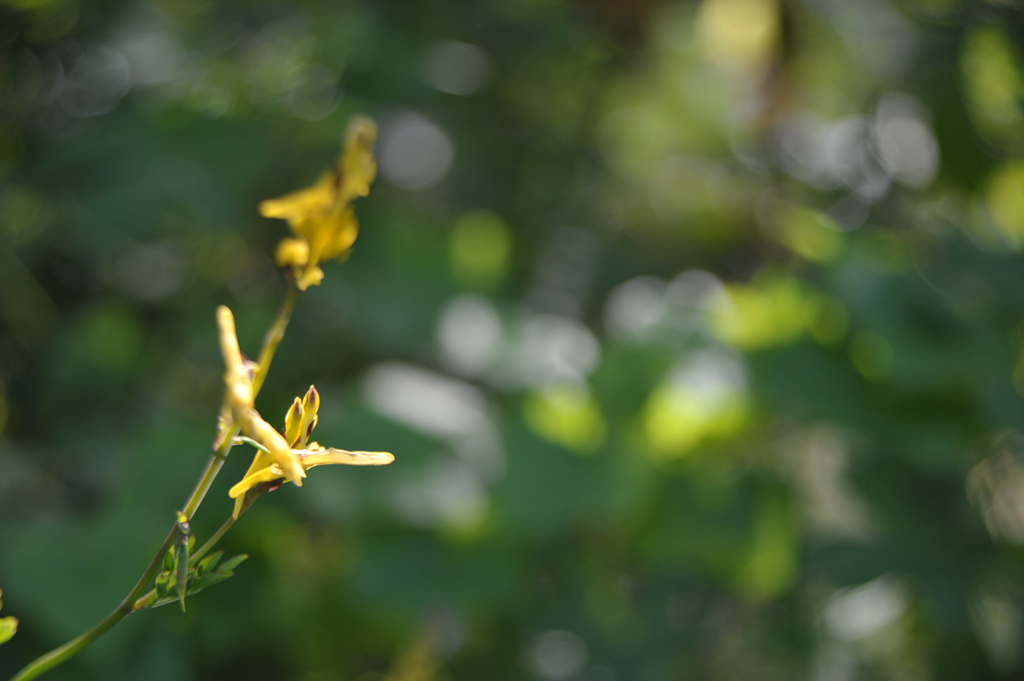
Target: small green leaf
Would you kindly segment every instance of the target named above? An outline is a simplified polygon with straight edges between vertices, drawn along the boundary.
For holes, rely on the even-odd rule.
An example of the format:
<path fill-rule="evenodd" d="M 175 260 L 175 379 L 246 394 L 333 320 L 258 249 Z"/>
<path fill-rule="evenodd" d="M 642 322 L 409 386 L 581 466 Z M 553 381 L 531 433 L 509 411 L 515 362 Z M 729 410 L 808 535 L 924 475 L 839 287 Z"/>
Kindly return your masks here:
<path fill-rule="evenodd" d="M 204 576 L 196 578 L 192 581 L 186 595 L 191 596 L 209 587 L 219 583 L 233 576 L 233 573 L 223 573 L 219 572 L 207 572 Z M 178 595 L 168 595 L 158 599 L 149 607 L 153 608 L 179 601 Z"/>
<path fill-rule="evenodd" d="M 172 595 L 157 599 L 149 608 L 155 608 L 160 607 L 167 604 L 179 601 L 176 595 Z"/>
<path fill-rule="evenodd" d="M 0 645 L 13 637 L 17 630 L 19 622 L 15 617 L 5 617 L 0 619 Z"/>
<path fill-rule="evenodd" d="M 219 583 L 233 576 L 233 573 L 225 573 L 217 571 L 219 572 L 210 572 L 198 582 L 192 592 L 195 593 L 202 590 Z"/>
<path fill-rule="evenodd" d="M 190 596 L 234 576 L 233 569 L 249 557 L 247 554 L 239 554 L 222 563 L 218 564 L 223 555 L 224 551 L 218 551 L 202 559 L 197 566 L 188 568 L 186 575 L 188 583 L 184 596 Z M 149 608 L 156 608 L 170 603 L 183 601 L 184 597 L 180 595 L 180 591 L 176 593 L 171 592 L 175 590 L 177 574 L 177 566 L 175 570 L 163 572 L 156 577 L 157 598 Z M 180 556 L 176 555 L 175 566 L 181 565 Z"/>
<path fill-rule="evenodd" d="M 219 573 L 232 573 L 232 570 L 244 561 L 250 557 L 246 554 L 239 554 L 222 563 L 217 571 Z"/>
<path fill-rule="evenodd" d="M 174 568 L 174 553 L 175 553 L 173 549 L 170 549 L 165 553 L 163 563 L 163 567 L 165 571 L 172 571 Z"/>
<path fill-rule="evenodd" d="M 197 574 L 201 575 L 214 569 L 221 558 L 223 557 L 224 551 L 222 550 L 214 553 L 200 560 L 196 567 L 197 567 Z"/>
<path fill-rule="evenodd" d="M 161 573 L 156 577 L 155 581 L 158 597 L 161 597 L 170 591 L 173 580 L 172 578 L 174 573 L 169 570 Z"/>

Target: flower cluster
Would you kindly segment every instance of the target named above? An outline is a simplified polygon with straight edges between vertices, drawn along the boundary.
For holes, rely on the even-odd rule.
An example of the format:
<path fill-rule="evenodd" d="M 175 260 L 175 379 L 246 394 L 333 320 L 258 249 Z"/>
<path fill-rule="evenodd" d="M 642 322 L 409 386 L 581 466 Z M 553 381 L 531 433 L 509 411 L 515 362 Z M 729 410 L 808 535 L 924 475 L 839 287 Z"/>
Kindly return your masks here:
<path fill-rule="evenodd" d="M 242 554 L 221 562 L 224 551 L 209 552 L 245 509 L 263 492 L 277 487 L 283 479 L 300 487 L 310 468 L 325 464 L 384 465 L 395 461 L 392 453 L 351 451 L 325 447 L 309 439 L 317 422 L 321 397 L 312 385 L 303 398 L 296 398 L 287 413 L 281 433 L 262 418 L 254 403 L 292 315 L 299 292 L 322 282 L 321 262 L 347 255 L 359 231 L 352 204 L 356 198 L 367 195 L 377 172 L 372 150 L 377 129 L 371 120 L 359 117 L 350 123 L 338 165 L 320 178 L 314 186 L 259 205 L 263 216 L 286 219 L 295 236 L 281 240 L 275 257 L 278 265 L 289 268 L 292 286 L 265 337 L 256 363 L 247 359 L 241 352 L 232 311 L 223 305 L 216 310 L 220 346 L 225 366 L 225 391 L 213 453 L 191 496 L 176 516 L 176 522 L 149 567 L 119 607 L 94 628 L 65 645 L 37 658 L 14 677 L 20 681 L 28 681 L 74 655 L 134 611 L 178 601 L 184 611 L 186 598 L 233 575 L 232 569 L 248 557 Z M 199 548 L 194 550 L 195 538 L 189 522 L 209 490 L 232 446 L 245 443 L 258 450 L 245 476 L 228 491 L 235 504 L 232 516 Z M 18 628 L 18 619 L 4 616 L 0 620 L 0 644 L 11 638 Z"/>
<path fill-rule="evenodd" d="M 360 117 L 352 120 L 347 131 L 344 149 L 336 167 L 322 175 L 313 186 L 276 199 L 263 201 L 259 206 L 262 216 L 286 220 L 296 237 L 283 239 L 278 246 L 275 257 L 278 266 L 291 268 L 296 284 L 301 291 L 320 283 L 324 275 L 319 264 L 328 260 L 347 255 L 358 234 L 358 223 L 351 204 L 356 198 L 366 196 L 376 175 L 376 162 L 372 152 L 377 133 L 374 123 L 370 119 Z"/>
<path fill-rule="evenodd" d="M 284 478 L 300 487 L 307 470 L 318 465 L 333 464 L 362 465 L 386 465 L 394 460 L 393 454 L 386 452 L 349 451 L 324 447 L 308 440 L 318 420 L 319 394 L 312 385 L 304 397 L 295 399 L 285 418 L 285 427 L 282 435 L 265 421 L 253 405 L 252 379 L 258 367 L 241 355 L 237 339 L 233 315 L 227 307 L 221 306 L 217 311 L 221 348 L 226 367 L 224 378 L 226 387 L 225 404 L 222 413 L 222 432 L 229 432 L 233 424 L 258 447 L 254 460 L 242 480 L 230 489 L 229 496 L 235 499 L 233 517 L 237 518 L 242 509 L 246 492 L 258 485 Z"/>

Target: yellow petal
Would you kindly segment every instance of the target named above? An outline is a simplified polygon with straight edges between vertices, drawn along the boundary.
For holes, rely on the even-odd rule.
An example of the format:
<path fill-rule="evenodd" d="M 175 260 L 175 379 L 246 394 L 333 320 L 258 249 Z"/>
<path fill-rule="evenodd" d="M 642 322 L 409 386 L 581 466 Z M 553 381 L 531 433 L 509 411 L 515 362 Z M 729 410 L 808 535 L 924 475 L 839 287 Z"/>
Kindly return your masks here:
<path fill-rule="evenodd" d="M 392 453 L 384 452 L 348 451 L 331 448 L 317 451 L 303 450 L 297 451 L 301 458 L 303 467 L 307 469 L 320 465 L 331 464 L 358 465 L 370 465 L 375 466 L 391 464 L 395 459 Z"/>
<path fill-rule="evenodd" d="M 243 477 L 243 481 L 253 475 L 269 468 L 274 465 L 274 460 L 270 455 L 258 449 L 251 464 L 247 471 Z M 228 496 L 233 496 L 230 491 Z"/>
<path fill-rule="evenodd" d="M 315 285 L 319 285 L 324 276 L 322 269 L 314 265 L 308 265 L 301 272 L 297 279 L 296 284 L 301 291 L 305 291 L 310 286 Z"/>
<path fill-rule="evenodd" d="M 279 433 L 264 420 L 255 409 L 251 409 L 247 421 L 243 423 L 243 432 L 266 447 L 274 461 L 287 479 L 298 486 L 302 484 L 301 480 L 306 475 L 298 457 L 289 447 L 283 436 Z"/>
<path fill-rule="evenodd" d="M 309 244 L 305 239 L 284 238 L 278 245 L 275 255 L 275 263 L 280 267 L 291 265 L 304 265 L 308 262 L 309 254 Z"/>
<path fill-rule="evenodd" d="M 372 151 L 377 135 L 377 128 L 371 119 L 363 117 L 355 117 L 350 123 L 347 130 L 345 147 L 340 164 L 342 183 L 340 200 L 346 204 L 355 198 L 368 195 L 370 185 L 375 179 L 377 166 Z"/>
<path fill-rule="evenodd" d="M 275 466 L 271 466 L 261 469 L 247 476 L 228 491 L 231 498 L 238 498 L 242 496 L 250 489 L 260 484 L 284 477 L 280 469 Z"/>
<path fill-rule="evenodd" d="M 285 439 L 290 447 L 295 447 L 299 439 L 302 432 L 303 408 L 302 402 L 297 396 L 286 415 L 285 424 Z"/>
<path fill-rule="evenodd" d="M 350 208 L 340 215 L 321 252 L 318 260 L 323 261 L 332 259 L 344 254 L 351 248 L 358 234 L 358 223 L 354 211 Z"/>
<path fill-rule="evenodd" d="M 275 463 L 273 458 L 268 454 L 258 449 L 253 460 L 243 479 L 248 476 L 259 471 L 270 467 Z"/>
<path fill-rule="evenodd" d="M 231 407 L 233 416 L 236 421 L 241 421 L 240 413 L 252 408 L 253 400 L 250 373 L 241 355 L 236 333 L 234 319 L 230 309 L 224 306 L 220 306 L 217 311 L 221 349 L 226 367 L 224 378 L 226 386 L 226 398 Z"/>
<path fill-rule="evenodd" d="M 338 206 L 337 209 L 318 217 L 309 217 L 297 223 L 294 229 L 296 233 L 305 238 L 309 246 L 307 262 L 314 265 L 324 261 L 332 259 L 352 246 L 358 232 L 358 224 L 355 219 L 354 213 L 350 207 Z"/>
<path fill-rule="evenodd" d="M 281 471 L 277 466 L 261 467 L 253 473 L 251 468 L 249 473 L 238 483 L 229 490 L 229 496 L 235 499 L 235 503 L 232 515 L 236 520 L 240 514 L 243 505 L 246 492 L 257 485 L 284 477 Z M 256 466 L 255 460 L 252 467 Z"/>
<path fill-rule="evenodd" d="M 259 207 L 260 212 L 264 217 L 285 219 L 294 227 L 294 223 L 311 215 L 321 215 L 335 203 L 337 194 L 337 182 L 335 173 L 329 172 L 321 176 L 316 183 L 311 187 L 294 192 L 276 199 L 266 200 L 261 203 Z"/>
<path fill-rule="evenodd" d="M 320 212 L 306 214 L 292 224 L 293 231 L 308 242 L 309 252 L 306 261 L 318 262 L 317 254 L 328 240 L 329 234 L 334 230 L 333 223 L 336 219 L 333 211 L 318 211 Z"/>

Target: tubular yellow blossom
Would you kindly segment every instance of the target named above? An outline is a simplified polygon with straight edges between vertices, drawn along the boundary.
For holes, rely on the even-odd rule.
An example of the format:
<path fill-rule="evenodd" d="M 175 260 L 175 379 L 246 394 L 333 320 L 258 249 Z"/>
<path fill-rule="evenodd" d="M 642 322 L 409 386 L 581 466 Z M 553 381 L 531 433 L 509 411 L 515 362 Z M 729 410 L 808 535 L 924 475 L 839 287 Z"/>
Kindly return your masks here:
<path fill-rule="evenodd" d="M 254 365 L 243 360 L 238 343 L 233 315 L 227 307 L 221 305 L 217 311 L 221 348 L 226 367 L 224 378 L 226 387 L 224 415 L 230 417 L 240 428 L 243 434 L 260 443 L 268 450 L 269 455 L 259 452 L 267 457 L 267 462 L 273 462 L 288 480 L 300 486 L 305 472 L 298 459 L 282 436 L 262 418 L 253 405 L 252 374 L 249 367 Z"/>
<path fill-rule="evenodd" d="M 318 420 L 319 395 L 313 385 L 302 399 L 296 397 L 285 416 L 284 438 L 263 422 L 286 447 L 290 456 L 298 463 L 304 476 L 306 470 L 319 465 L 334 464 L 357 465 L 387 465 L 395 459 L 389 452 L 348 451 L 324 447 L 315 442 L 307 442 Z M 291 479 L 280 464 L 280 459 L 276 454 L 270 455 L 260 450 L 256 455 L 244 478 L 229 490 L 229 497 L 236 499 L 233 517 L 237 518 L 243 505 L 246 492 L 260 484 L 283 478 Z M 268 442 L 257 437 L 249 436 L 269 449 Z"/>
<path fill-rule="evenodd" d="M 262 216 L 286 220 L 297 238 L 284 238 L 278 246 L 275 257 L 278 266 L 291 266 L 299 290 L 306 290 L 309 286 L 319 284 L 324 275 L 318 264 L 345 255 L 351 248 L 358 234 L 358 223 L 351 205 L 352 201 L 369 193 L 369 187 L 376 175 L 376 162 L 371 149 L 376 139 L 376 127 L 370 119 L 358 117 L 352 120 L 346 134 L 345 146 L 337 166 L 321 176 L 313 186 L 276 199 L 263 201 L 259 206 Z"/>
<path fill-rule="evenodd" d="M 233 315 L 227 306 L 220 306 L 217 311 L 217 317 L 221 350 L 225 365 L 226 402 L 235 420 L 241 421 L 237 414 L 253 407 L 253 399 L 249 374 L 242 357 L 237 338 Z"/>

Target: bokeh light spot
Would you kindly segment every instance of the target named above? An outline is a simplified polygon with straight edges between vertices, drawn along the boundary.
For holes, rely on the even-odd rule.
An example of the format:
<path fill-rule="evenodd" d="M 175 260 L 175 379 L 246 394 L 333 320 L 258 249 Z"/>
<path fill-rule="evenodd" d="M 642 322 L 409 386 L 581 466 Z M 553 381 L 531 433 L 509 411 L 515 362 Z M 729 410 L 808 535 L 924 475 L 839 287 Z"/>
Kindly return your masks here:
<path fill-rule="evenodd" d="M 511 248 L 511 236 L 507 226 L 501 218 L 489 211 L 479 211 L 465 214 L 456 224 L 450 236 L 450 249 L 452 268 L 456 276 L 462 281 L 473 286 L 489 287 L 501 282 L 506 275 Z"/>
<path fill-rule="evenodd" d="M 455 41 L 442 41 L 431 48 L 427 56 L 424 75 L 426 82 L 435 89 L 446 93 L 463 96 L 468 96 L 476 93 L 487 83 L 492 69 L 490 59 L 485 51 L 476 45 Z"/>
<path fill-rule="evenodd" d="M 782 217 L 776 237 L 780 242 L 795 253 L 813 262 L 826 263 L 835 261 L 842 253 L 845 245 L 844 237 L 833 220 L 825 214 L 798 206 L 790 206 Z"/>
<path fill-rule="evenodd" d="M 731 68 L 749 68 L 763 63 L 768 57 L 776 42 L 779 32 L 779 8 L 775 0 L 703 0 L 697 18 L 697 27 L 702 45 L 707 56 L 716 63 Z"/>
<path fill-rule="evenodd" d="M 1018 103 L 1024 95 L 1024 80 L 1017 55 L 1005 34 L 997 27 L 984 27 L 973 30 L 965 42 L 960 63 L 964 89 L 972 120 L 979 132 L 991 142 L 997 144 L 1021 140 L 1024 117 Z"/>
<path fill-rule="evenodd" d="M 475 375 L 491 367 L 496 360 L 503 337 L 502 322 L 493 305 L 484 298 L 474 295 L 464 295 L 453 300 L 443 309 L 438 325 L 437 336 L 440 353 L 446 366 L 461 374 Z"/>
<path fill-rule="evenodd" d="M 396 186 L 407 189 L 419 190 L 431 188 L 440 183 L 448 173 L 454 158 L 454 146 L 448 135 L 435 123 L 414 112 L 407 112 L 397 116 L 382 129 L 378 150 L 381 171 L 386 180 Z"/>
<path fill-rule="evenodd" d="M 776 277 L 759 284 L 728 286 L 714 297 L 708 311 L 709 327 L 722 341 L 734 347 L 746 350 L 787 344 L 798 339 L 805 329 L 805 295 L 799 283 L 794 279 L 786 277 Z"/>
<path fill-rule="evenodd" d="M 988 210 L 1002 236 L 1013 246 L 1019 248 L 1024 238 L 1024 162 L 1015 161 L 1003 165 L 994 172 L 987 184 L 985 199 Z"/>
<path fill-rule="evenodd" d="M 578 453 L 590 453 L 596 451 L 604 442 L 607 429 L 604 419 L 588 388 L 584 385 L 572 384 L 560 384 L 546 387 L 526 394 L 523 405 L 524 422 L 539 436 Z"/>
<path fill-rule="evenodd" d="M 644 406 L 642 416 L 643 431 L 650 451 L 657 456 L 673 457 L 687 453 L 707 439 L 735 433 L 743 424 L 747 414 L 744 371 L 734 358 L 710 351 L 693 354 L 682 363 L 651 393 Z"/>
<path fill-rule="evenodd" d="M 578 635 L 572 632 L 555 630 L 544 633 L 533 642 L 528 651 L 527 660 L 533 671 L 542 677 L 551 681 L 559 681 L 572 677 L 583 669 L 588 659 L 588 653 L 585 641 Z"/>

